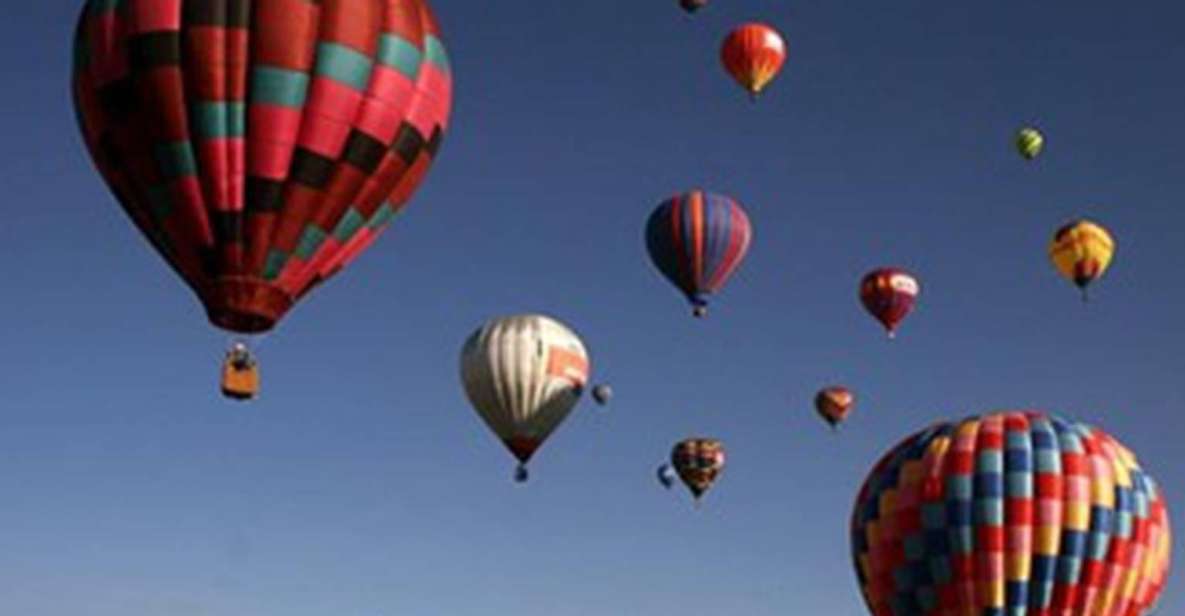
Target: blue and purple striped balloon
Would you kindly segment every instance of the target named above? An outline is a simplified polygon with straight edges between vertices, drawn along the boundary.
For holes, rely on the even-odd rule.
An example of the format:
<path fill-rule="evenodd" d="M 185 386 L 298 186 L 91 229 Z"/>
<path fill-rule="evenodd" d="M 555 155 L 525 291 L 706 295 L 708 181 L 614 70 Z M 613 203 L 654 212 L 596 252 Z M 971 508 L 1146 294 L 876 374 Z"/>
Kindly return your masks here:
<path fill-rule="evenodd" d="M 662 274 L 684 293 L 693 307 L 695 316 L 705 317 L 709 298 L 720 290 L 745 257 L 751 241 L 752 231 L 748 216 L 738 203 L 729 197 L 698 190 L 693 190 L 663 201 L 650 216 L 646 229 L 647 248 L 653 262 Z"/>

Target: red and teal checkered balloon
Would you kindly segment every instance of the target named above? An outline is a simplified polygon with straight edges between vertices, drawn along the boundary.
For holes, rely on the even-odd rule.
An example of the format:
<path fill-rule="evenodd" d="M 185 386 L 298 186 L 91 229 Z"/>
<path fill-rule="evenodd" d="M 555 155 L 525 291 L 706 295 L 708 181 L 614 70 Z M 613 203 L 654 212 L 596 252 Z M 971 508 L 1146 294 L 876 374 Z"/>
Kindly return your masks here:
<path fill-rule="evenodd" d="M 434 159 L 448 121 L 453 82 L 438 26 L 425 0 L 90 0 L 84 7 L 76 33 L 73 91 L 83 137 L 99 170 L 132 221 L 200 298 L 214 324 L 229 330 L 248 333 L 269 330 L 299 298 L 365 250 L 409 199 Z"/>

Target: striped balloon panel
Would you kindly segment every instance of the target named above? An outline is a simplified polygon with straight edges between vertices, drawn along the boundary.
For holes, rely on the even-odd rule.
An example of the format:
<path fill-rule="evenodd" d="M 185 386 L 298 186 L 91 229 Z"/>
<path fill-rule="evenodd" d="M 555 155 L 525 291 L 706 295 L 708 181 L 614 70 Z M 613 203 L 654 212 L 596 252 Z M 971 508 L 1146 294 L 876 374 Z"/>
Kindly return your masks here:
<path fill-rule="evenodd" d="M 861 283 L 860 292 L 860 299 L 866 310 L 882 323 L 889 332 L 893 332 L 897 327 L 914 308 L 919 290 L 919 286 L 915 278 L 902 270 L 894 268 L 883 268 L 874 271 L 865 276 Z"/>
<path fill-rule="evenodd" d="M 579 401 L 588 380 L 590 364 L 585 346 L 578 336 L 564 324 L 543 315 L 518 315 L 491 320 L 473 333 L 464 344 L 461 355 L 461 378 L 467 397 L 487 426 L 521 462 L 526 463 L 547 438 L 563 421 Z"/>
<path fill-rule="evenodd" d="M 737 28 L 728 35 L 722 46 L 720 54 L 722 63 L 727 71 L 740 85 L 753 94 L 760 93 L 777 74 L 781 69 L 785 61 L 787 53 L 785 41 L 777 31 L 768 25 L 756 23 L 748 23 Z"/>
<path fill-rule="evenodd" d="M 705 438 L 689 438 L 676 444 L 671 453 L 671 464 L 680 478 L 696 498 L 702 496 L 714 483 L 723 469 L 725 462 L 724 450 L 721 442 L 715 439 Z"/>
<path fill-rule="evenodd" d="M 269 329 L 307 289 L 335 272 L 382 230 L 415 189 L 439 148 L 451 106 L 451 73 L 434 17 L 423 0 L 89 0 L 82 13 L 76 34 L 73 90 L 81 129 L 97 167 L 132 220 L 199 296 L 216 324 L 239 332 Z"/>
<path fill-rule="evenodd" d="M 1070 280 L 1080 287 L 1085 287 L 1103 274 L 1110 265 L 1115 249 L 1115 242 L 1107 230 L 1099 225 L 1088 221 L 1075 221 L 1064 226 L 1057 231 L 1049 247 L 1050 258 L 1061 275 Z"/>
<path fill-rule="evenodd" d="M 1151 613 L 1169 571 L 1170 533 L 1165 501 L 1155 482 L 1141 470 L 1133 454 L 1101 430 L 1033 412 L 1008 412 L 937 424 L 903 441 L 875 466 L 858 495 L 851 521 L 852 554 L 862 593 L 871 612 L 877 616 L 1139 616 Z"/>
<path fill-rule="evenodd" d="M 701 191 L 692 191 L 671 198 L 661 203 L 650 216 L 646 229 L 647 248 L 652 260 L 661 273 L 686 295 L 695 306 L 706 305 L 710 295 L 718 292 L 744 259 L 751 241 L 752 231 L 748 217 L 738 203 L 728 197 Z"/>

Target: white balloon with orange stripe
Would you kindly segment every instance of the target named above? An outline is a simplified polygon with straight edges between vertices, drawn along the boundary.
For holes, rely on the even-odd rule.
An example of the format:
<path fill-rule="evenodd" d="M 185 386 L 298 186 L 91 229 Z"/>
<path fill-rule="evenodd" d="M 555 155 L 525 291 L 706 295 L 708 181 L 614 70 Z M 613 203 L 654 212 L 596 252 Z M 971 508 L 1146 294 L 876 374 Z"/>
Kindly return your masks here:
<path fill-rule="evenodd" d="M 589 378 L 590 364 L 585 345 L 569 327 L 552 318 L 535 313 L 493 319 L 474 332 L 465 343 L 461 355 L 461 377 L 468 399 L 486 424 L 520 462 L 515 477 L 519 482 L 527 480 L 526 464 L 546 439 L 565 419 L 581 398 Z"/>

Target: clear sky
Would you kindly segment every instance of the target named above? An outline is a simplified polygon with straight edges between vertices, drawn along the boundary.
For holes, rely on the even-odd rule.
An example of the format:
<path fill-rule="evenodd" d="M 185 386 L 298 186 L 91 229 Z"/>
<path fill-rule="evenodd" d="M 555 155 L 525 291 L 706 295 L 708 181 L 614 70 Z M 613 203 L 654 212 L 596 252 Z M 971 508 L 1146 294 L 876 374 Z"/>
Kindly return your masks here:
<path fill-rule="evenodd" d="M 690 20 L 667 0 L 435 0 L 457 79 L 453 126 L 428 181 L 391 231 L 348 271 L 304 301 L 263 345 L 264 397 L 249 406 L 222 401 L 215 373 L 227 337 L 207 326 L 200 306 L 133 229 L 93 171 L 77 136 L 68 94 L 70 39 L 78 1 L 49 0 L 13 6 L 0 23 L 0 130 L 1 249 L 0 358 L 0 613 L 27 616 L 661 615 L 682 613 L 864 615 L 850 563 L 846 523 L 856 489 L 873 460 L 901 437 L 938 418 L 1004 408 L 1040 408 L 1099 424 L 1135 450 L 1166 491 L 1176 529 L 1184 529 L 1185 273 L 1185 49 L 1180 1 L 988 2 L 719 0 Z M 550 312 L 575 328 L 590 346 L 595 378 L 612 382 L 618 395 L 608 412 L 582 405 L 536 456 L 529 485 L 511 483 L 512 460 L 465 402 L 458 378 L 458 351 L 468 333 L 490 316 L 526 311 Z M 756 231 L 749 258 L 702 323 L 648 263 L 641 236 L 645 217 L 660 198 L 696 185 L 730 194 L 746 205 Z M 789 65 L 756 107 L 726 78 L 716 58 L 727 29 L 754 17 L 776 24 L 790 41 Z M 1119 244 L 1115 263 L 1086 308 L 1045 259 L 1046 242 L 1060 224 L 1082 214 L 1110 226 Z M 664 492 L 652 475 L 675 440 L 693 434 L 718 436 L 729 450 L 728 468 L 698 512 L 683 492 Z M 889 263 L 911 268 L 923 282 L 919 308 L 891 344 L 856 302 L 856 282 L 867 269 Z M 836 438 L 811 413 L 813 392 L 833 380 L 848 383 L 860 397 L 853 420 Z M 1046 156 L 1027 165 L 1011 150 L 1012 131 L 1029 122 L 1048 135 Z M 1170 581 L 1161 614 L 1185 614 L 1179 574 Z"/>

